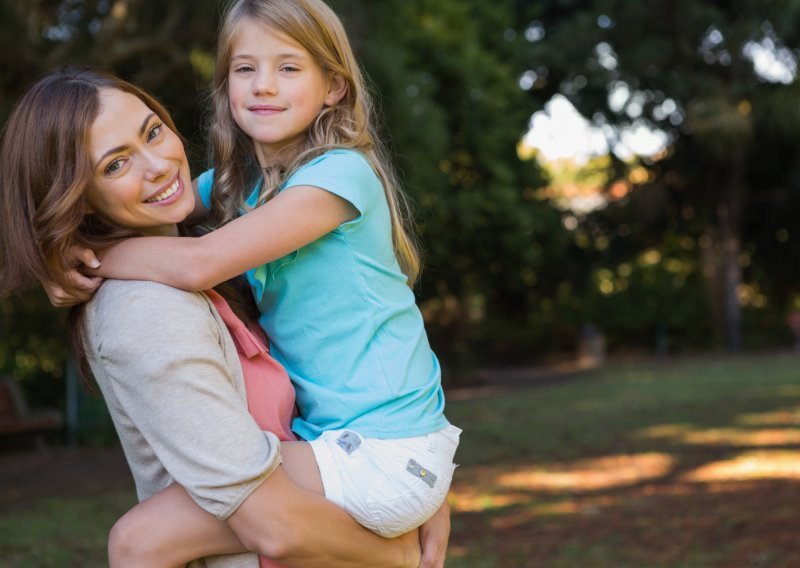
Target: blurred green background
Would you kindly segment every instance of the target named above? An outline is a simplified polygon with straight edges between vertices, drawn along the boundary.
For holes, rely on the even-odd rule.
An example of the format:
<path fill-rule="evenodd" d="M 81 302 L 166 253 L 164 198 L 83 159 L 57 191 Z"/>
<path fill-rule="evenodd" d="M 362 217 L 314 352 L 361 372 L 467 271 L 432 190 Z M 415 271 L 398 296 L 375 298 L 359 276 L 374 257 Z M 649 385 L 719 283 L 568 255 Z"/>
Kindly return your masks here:
<path fill-rule="evenodd" d="M 800 212 L 800 100 L 796 74 L 800 43 L 800 1 L 788 0 L 596 0 L 330 0 L 347 29 L 380 102 L 380 114 L 406 189 L 413 199 L 425 254 L 425 270 L 417 291 L 434 347 L 444 363 L 446 386 L 468 385 L 478 367 L 540 363 L 574 357 L 583 334 L 600 332 L 610 353 L 676 353 L 792 347 L 796 341 L 789 322 L 800 305 L 799 235 L 794 222 Z M 204 125 L 220 2 L 200 0 L 1 0 L 0 13 L 0 116 L 4 121 L 17 97 L 43 72 L 67 64 L 108 69 L 152 91 L 168 106 L 186 139 L 195 172 L 207 167 Z M 14 376 L 33 405 L 64 406 L 66 357 L 64 312 L 53 309 L 40 290 L 0 302 L 0 373 Z M 559 140 L 573 151 L 559 154 L 553 149 Z"/>

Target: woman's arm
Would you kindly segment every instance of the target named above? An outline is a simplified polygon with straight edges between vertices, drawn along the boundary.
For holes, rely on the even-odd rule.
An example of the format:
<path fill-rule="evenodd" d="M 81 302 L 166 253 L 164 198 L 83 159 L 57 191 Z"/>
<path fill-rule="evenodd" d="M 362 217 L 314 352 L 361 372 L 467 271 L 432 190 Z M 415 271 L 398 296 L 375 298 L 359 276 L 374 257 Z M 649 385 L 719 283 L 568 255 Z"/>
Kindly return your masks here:
<path fill-rule="evenodd" d="M 170 568 L 184 565 L 191 560 L 207 556 L 243 552 L 250 549 L 279 562 L 282 566 L 303 568 L 354 567 L 418 567 L 420 555 L 416 531 L 397 539 L 384 539 L 366 530 L 330 501 L 298 488 L 280 467 L 249 497 L 227 522 L 217 519 L 197 506 L 182 487 L 174 484 L 136 506 L 115 524 L 109 538 L 109 564 L 111 568 Z"/>
<path fill-rule="evenodd" d="M 164 487 L 157 484 L 168 472 L 208 514 L 204 518 L 229 525 L 247 548 L 296 566 L 410 565 L 418 544 L 384 540 L 356 524 L 346 513 L 322 497 L 298 489 L 278 465 L 280 457 L 275 436 L 263 434 L 245 408 L 243 384 L 239 390 L 233 372 L 237 353 L 223 326 L 212 317 L 210 304 L 202 295 L 187 293 L 154 283 L 108 281 L 87 309 L 87 345 L 94 371 L 113 416 L 136 480 L 140 495 L 149 496 Z"/>
<path fill-rule="evenodd" d="M 113 247 L 101 256 L 102 266 L 92 273 L 106 278 L 152 280 L 185 290 L 205 290 L 257 266 L 280 258 L 323 236 L 343 223 L 356 217 L 358 212 L 348 201 L 322 189 L 310 186 L 296 186 L 283 191 L 270 201 L 216 230 L 201 237 L 146 237 L 130 239 Z"/>

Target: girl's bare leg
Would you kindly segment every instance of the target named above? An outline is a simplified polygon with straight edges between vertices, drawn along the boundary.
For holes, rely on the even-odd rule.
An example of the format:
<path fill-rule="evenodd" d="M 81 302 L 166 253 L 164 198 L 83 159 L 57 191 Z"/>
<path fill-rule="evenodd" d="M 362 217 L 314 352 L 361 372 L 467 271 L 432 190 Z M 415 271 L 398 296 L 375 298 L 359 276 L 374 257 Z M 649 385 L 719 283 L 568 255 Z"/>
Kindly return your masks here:
<path fill-rule="evenodd" d="M 311 492 L 324 496 L 324 491 L 318 466 L 311 446 L 306 442 L 281 442 L 281 451 L 284 470 L 292 481 L 300 487 Z"/>
<path fill-rule="evenodd" d="M 166 568 L 181 567 L 191 560 L 212 555 L 243 552 L 247 551 L 225 522 L 219 520 L 198 506 L 183 488 L 177 485 L 172 485 L 137 505 L 116 522 L 109 536 L 109 563 L 111 568 Z M 281 448 L 283 459 L 283 469 L 295 484 L 306 490 L 323 495 L 323 489 L 319 472 L 313 452 L 306 442 L 283 442 Z"/>
<path fill-rule="evenodd" d="M 165 568 L 182 567 L 191 560 L 210 555 L 245 552 L 245 549 L 234 532 L 224 523 L 198 506 L 181 486 L 174 484 L 137 505 L 117 521 L 110 533 L 108 547 L 110 568 L 156 567 Z"/>

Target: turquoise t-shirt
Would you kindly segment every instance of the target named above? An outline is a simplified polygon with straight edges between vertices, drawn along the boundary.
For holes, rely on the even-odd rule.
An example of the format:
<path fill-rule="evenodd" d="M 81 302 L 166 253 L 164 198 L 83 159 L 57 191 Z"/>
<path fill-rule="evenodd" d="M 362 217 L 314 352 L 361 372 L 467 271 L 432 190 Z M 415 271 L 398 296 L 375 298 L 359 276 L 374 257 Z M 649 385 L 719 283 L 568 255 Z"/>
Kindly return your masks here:
<path fill-rule="evenodd" d="M 279 191 L 302 185 L 319 187 L 349 201 L 360 215 L 317 240 L 280 259 L 246 273 L 261 314 L 259 322 L 270 338 L 272 355 L 284 365 L 296 389 L 300 417 L 293 421 L 293 431 L 306 440 L 316 439 L 323 431 L 349 428 L 374 438 L 396 438 L 422 435 L 445 427 L 448 423 L 443 414 L 444 403 L 439 362 L 430 348 L 420 311 L 393 252 L 390 215 L 382 184 L 365 157 L 358 151 L 339 149 L 323 153 L 294 172 Z M 199 176 L 200 197 L 208 207 L 213 184 L 213 169 Z M 247 200 L 252 206 L 257 197 L 257 188 Z"/>

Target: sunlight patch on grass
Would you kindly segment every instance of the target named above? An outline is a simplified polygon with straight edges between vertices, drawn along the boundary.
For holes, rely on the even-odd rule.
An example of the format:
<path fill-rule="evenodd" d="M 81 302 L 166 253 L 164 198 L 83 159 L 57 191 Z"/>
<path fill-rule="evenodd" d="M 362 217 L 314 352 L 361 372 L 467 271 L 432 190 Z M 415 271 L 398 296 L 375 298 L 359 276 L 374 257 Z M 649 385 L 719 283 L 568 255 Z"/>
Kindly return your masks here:
<path fill-rule="evenodd" d="M 470 479 L 463 479 L 452 487 L 450 498 L 453 508 L 460 512 L 478 512 L 531 502 L 533 493 L 589 492 L 632 485 L 661 477 L 669 473 L 674 465 L 674 458 L 666 454 L 653 452 L 642 454 L 608 456 L 568 463 L 519 467 L 511 471 L 501 467 L 487 467 L 476 469 Z M 544 515 L 553 515 L 575 513 L 575 503 L 542 503 L 536 505 L 536 513 Z"/>
<path fill-rule="evenodd" d="M 674 459 L 665 453 L 653 453 L 607 456 L 601 458 L 582 460 L 568 465 L 547 470 L 525 470 L 499 475 L 498 482 L 501 486 L 514 489 L 589 491 L 629 485 L 665 475 L 673 467 Z"/>
<path fill-rule="evenodd" d="M 757 479 L 800 479 L 800 451 L 775 451 L 765 450 L 745 453 L 728 460 L 720 461 L 703 466 L 683 476 L 683 480 L 698 482 L 729 481 L 745 481 Z"/>
<path fill-rule="evenodd" d="M 741 446 L 779 446 L 800 443 L 800 432 L 796 429 L 771 429 L 747 430 L 732 428 L 719 428 L 717 429 L 708 429 L 690 433 L 685 436 L 684 441 L 690 444 L 724 445 Z"/>
<path fill-rule="evenodd" d="M 759 446 L 780 446 L 800 443 L 800 431 L 795 428 L 766 428 L 757 430 L 738 428 L 717 428 L 695 429 L 685 424 L 670 424 L 656 426 L 644 429 L 635 434 L 636 439 L 663 439 L 678 443 L 693 445 Z"/>
<path fill-rule="evenodd" d="M 640 439 L 678 439 L 684 436 L 692 430 L 692 425 L 684 423 L 677 423 L 675 424 L 662 424 L 645 428 L 633 434 L 634 437 Z"/>
<path fill-rule="evenodd" d="M 531 497 L 525 494 L 497 494 L 478 488 L 463 488 L 459 490 L 451 489 L 448 500 L 454 510 L 458 512 L 483 512 L 515 505 L 523 504 L 530 501 Z"/>
<path fill-rule="evenodd" d="M 753 426 L 787 425 L 800 425 L 800 407 L 790 410 L 779 410 L 771 412 L 756 413 L 743 415 L 737 419 L 738 424 Z"/>

